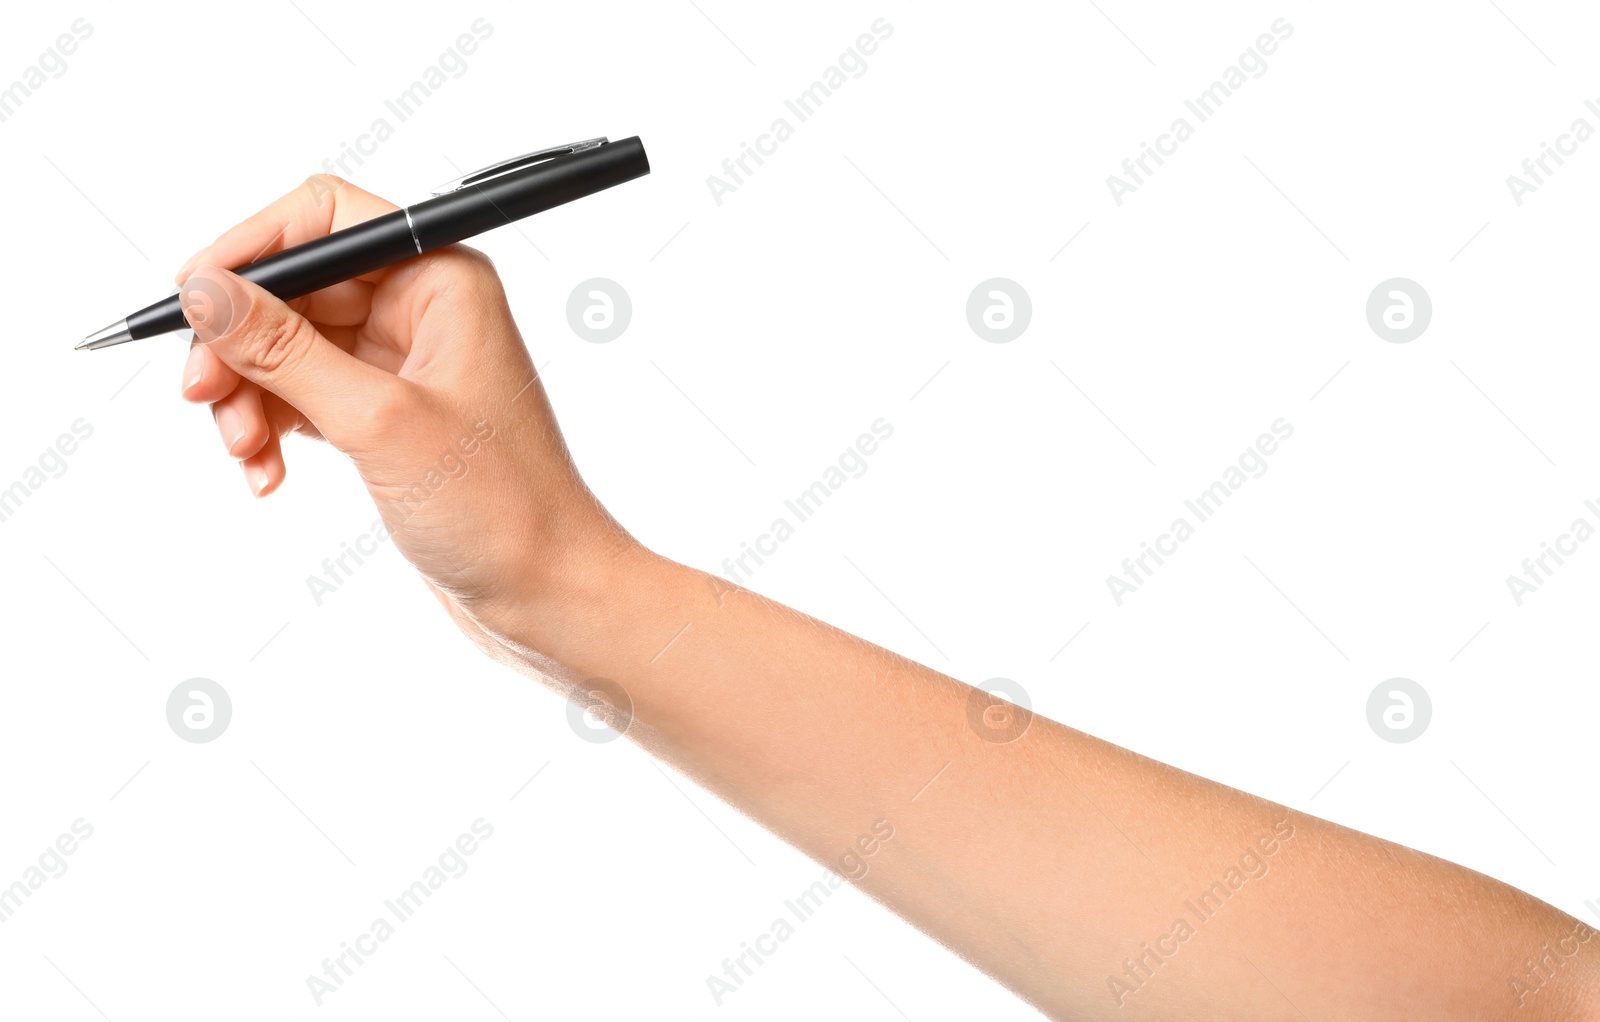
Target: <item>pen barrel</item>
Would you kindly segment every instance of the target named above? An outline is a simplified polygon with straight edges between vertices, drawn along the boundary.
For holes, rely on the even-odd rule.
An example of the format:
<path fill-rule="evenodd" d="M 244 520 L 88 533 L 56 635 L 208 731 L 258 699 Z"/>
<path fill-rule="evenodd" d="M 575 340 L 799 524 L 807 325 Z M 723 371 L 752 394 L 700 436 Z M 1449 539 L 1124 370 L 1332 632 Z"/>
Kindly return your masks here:
<path fill-rule="evenodd" d="M 424 252 L 452 244 L 649 173 L 648 159 L 637 135 L 486 180 L 302 244 L 236 269 L 236 273 L 286 301 L 395 264 Z M 189 328 L 176 293 L 128 317 L 127 325 L 134 340 Z"/>
<path fill-rule="evenodd" d="M 634 136 L 478 183 L 465 185 L 453 192 L 409 207 L 417 238 L 424 251 L 451 244 L 554 207 L 648 174 L 650 165 L 639 137 Z"/>
<path fill-rule="evenodd" d="M 234 272 L 284 300 L 294 299 L 397 263 L 419 254 L 403 208 L 237 268 Z M 135 339 L 188 329 L 180 304 L 179 296 L 175 294 L 128 317 L 128 328 Z"/>

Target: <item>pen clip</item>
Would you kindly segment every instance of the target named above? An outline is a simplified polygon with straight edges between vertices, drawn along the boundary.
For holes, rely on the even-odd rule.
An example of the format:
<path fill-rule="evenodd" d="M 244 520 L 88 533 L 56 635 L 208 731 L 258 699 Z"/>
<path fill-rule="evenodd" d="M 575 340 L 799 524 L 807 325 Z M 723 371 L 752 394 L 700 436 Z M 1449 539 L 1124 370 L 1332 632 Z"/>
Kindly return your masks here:
<path fill-rule="evenodd" d="M 549 148 L 510 158 L 464 175 L 434 189 L 432 195 L 439 196 L 470 186 L 477 185 L 505 174 L 520 170 L 557 157 L 586 151 L 608 143 L 608 137 L 600 137 Z"/>

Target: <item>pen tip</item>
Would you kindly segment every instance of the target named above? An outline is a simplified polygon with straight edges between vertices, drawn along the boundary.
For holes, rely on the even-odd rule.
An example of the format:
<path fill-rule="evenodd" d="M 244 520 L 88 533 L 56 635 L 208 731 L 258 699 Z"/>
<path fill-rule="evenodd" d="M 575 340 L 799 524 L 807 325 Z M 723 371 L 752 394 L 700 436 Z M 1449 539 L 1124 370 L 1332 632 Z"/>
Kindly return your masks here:
<path fill-rule="evenodd" d="M 76 345 L 74 350 L 90 350 L 90 338 L 86 338 Z"/>
<path fill-rule="evenodd" d="M 112 324 L 90 335 L 82 342 L 76 346 L 77 350 L 96 349 L 127 342 L 133 339 L 125 319 Z"/>

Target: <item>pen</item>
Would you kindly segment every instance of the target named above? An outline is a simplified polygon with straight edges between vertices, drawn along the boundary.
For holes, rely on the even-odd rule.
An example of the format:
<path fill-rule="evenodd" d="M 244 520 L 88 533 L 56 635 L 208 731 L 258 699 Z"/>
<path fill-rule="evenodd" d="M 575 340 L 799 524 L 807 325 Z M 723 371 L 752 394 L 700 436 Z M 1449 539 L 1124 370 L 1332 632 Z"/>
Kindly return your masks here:
<path fill-rule="evenodd" d="M 237 274 L 284 300 L 300 297 L 650 173 L 648 159 L 638 136 L 612 142 L 602 137 L 525 154 L 470 173 L 435 190 L 435 197 L 272 255 L 234 270 Z M 92 350 L 189 328 L 176 293 L 88 336 L 76 350 Z"/>

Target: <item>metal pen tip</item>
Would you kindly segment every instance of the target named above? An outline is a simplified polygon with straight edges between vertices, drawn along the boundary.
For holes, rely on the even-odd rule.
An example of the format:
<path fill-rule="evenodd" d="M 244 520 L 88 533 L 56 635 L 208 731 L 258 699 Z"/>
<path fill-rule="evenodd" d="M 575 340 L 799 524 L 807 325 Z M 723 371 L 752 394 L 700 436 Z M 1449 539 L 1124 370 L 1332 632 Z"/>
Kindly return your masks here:
<path fill-rule="evenodd" d="M 126 320 L 120 320 L 91 334 L 76 346 L 75 350 L 94 350 L 134 340 Z"/>

